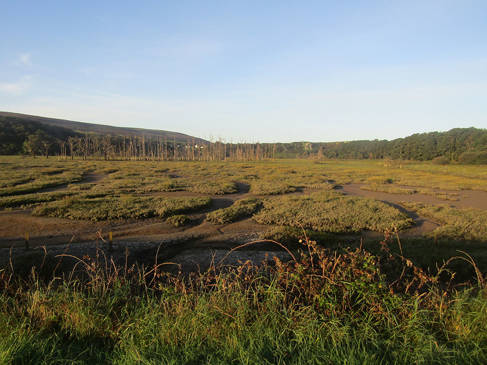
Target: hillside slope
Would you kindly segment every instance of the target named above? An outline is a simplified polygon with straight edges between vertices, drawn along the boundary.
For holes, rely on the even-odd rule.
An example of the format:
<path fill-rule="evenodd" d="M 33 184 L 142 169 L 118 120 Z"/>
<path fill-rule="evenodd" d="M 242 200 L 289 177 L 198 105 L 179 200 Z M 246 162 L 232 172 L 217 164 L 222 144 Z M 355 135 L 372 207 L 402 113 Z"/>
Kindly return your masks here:
<path fill-rule="evenodd" d="M 193 139 L 198 143 L 203 142 L 203 139 L 176 132 L 160 130 L 108 126 L 108 125 L 90 123 L 67 120 L 29 115 L 24 114 L 0 111 L 0 122 L 5 122 L 26 124 L 38 123 L 44 125 L 66 129 L 82 134 L 86 133 L 103 135 L 122 136 L 135 136 L 151 138 L 165 138 L 169 141 L 174 141 L 184 143 Z"/>

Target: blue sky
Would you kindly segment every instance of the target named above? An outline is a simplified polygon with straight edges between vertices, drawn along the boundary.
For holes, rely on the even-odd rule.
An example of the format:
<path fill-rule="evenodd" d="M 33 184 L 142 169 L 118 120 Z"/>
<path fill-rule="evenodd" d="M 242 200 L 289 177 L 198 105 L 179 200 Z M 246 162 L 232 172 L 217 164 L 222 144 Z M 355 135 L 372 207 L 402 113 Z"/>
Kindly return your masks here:
<path fill-rule="evenodd" d="M 230 1 L 38 1 L 6 0 L 0 3 L 2 22 L 0 37 L 0 110 L 25 113 L 121 126 L 173 130 L 205 138 L 221 138 L 227 141 L 324 141 L 402 137 L 413 133 L 471 126 L 487 128 L 487 1 L 477 1 Z"/>

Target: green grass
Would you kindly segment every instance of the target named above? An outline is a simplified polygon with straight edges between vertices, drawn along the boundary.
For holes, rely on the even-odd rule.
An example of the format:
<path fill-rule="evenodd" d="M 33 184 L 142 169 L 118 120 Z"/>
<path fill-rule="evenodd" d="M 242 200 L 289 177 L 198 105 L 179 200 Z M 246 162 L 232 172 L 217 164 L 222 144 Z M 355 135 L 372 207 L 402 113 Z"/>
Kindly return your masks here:
<path fill-rule="evenodd" d="M 339 233 L 348 232 L 358 232 L 365 229 L 383 232 L 396 228 L 400 230 L 411 226 L 412 220 L 398 210 L 381 202 L 375 200 L 357 197 L 347 196 L 334 192 L 324 192 L 303 196 L 287 196 L 265 200 L 263 209 L 253 217 L 260 224 L 272 224 L 284 226 L 302 227 L 318 231 Z"/>
<path fill-rule="evenodd" d="M 87 277 L 85 281 L 64 279 L 60 285 L 51 285 L 48 277 L 41 280 L 36 276 L 19 280 L 8 279 L 9 273 L 2 274 L 0 297 L 0 361 L 4 363 L 107 363 L 114 364 L 137 363 L 253 364 L 270 363 L 302 364 L 341 363 L 365 364 L 388 363 L 404 364 L 417 363 L 439 364 L 444 363 L 478 364 L 487 362 L 487 288 L 475 284 L 459 289 L 448 288 L 400 256 L 393 254 L 374 255 L 363 249 L 334 252 L 322 250 L 311 242 L 302 248 L 309 253 L 287 263 L 277 260 L 274 265 L 253 266 L 248 264 L 238 269 L 217 273 L 211 271 L 186 277 L 135 270 L 118 269 L 84 258 L 84 271 Z"/>
<path fill-rule="evenodd" d="M 212 223 L 219 224 L 225 224 L 229 223 L 234 222 L 240 219 L 252 216 L 262 205 L 261 199 L 250 198 L 248 199 L 242 199 L 237 201 L 229 207 L 221 209 L 216 210 L 212 212 L 208 213 L 206 219 Z"/>

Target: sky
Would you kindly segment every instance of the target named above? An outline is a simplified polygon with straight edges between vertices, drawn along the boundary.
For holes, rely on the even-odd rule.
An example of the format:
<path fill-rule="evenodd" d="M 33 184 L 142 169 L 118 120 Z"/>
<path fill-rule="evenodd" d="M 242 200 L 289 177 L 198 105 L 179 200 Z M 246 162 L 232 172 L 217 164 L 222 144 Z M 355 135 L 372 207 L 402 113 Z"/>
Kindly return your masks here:
<path fill-rule="evenodd" d="M 450 0 L 364 1 L 247 1 L 184 1 L 49 1 L 2 0 L 0 4 L 2 22 L 0 36 L 0 110 L 112 125 L 176 131 L 208 139 L 241 142 L 336 141 L 364 139 L 391 139 L 427 131 L 443 131 L 458 127 L 487 128 L 487 1 Z"/>

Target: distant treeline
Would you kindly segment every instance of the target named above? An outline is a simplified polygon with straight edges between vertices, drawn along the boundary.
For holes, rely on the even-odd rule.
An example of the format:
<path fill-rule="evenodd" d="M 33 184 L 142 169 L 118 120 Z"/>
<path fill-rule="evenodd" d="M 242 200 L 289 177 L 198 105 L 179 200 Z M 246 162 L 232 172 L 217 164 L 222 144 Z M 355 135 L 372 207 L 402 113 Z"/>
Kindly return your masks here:
<path fill-rule="evenodd" d="M 456 162 L 471 163 L 482 163 L 487 164 L 487 129 L 467 128 L 456 128 L 446 132 L 436 132 L 417 134 L 389 141 L 385 140 L 339 142 L 321 143 L 308 143 L 304 142 L 298 143 L 278 144 L 278 156 L 286 157 L 297 156 L 315 156 L 324 158 L 355 159 L 382 159 L 387 158 L 391 159 L 414 160 L 424 161 L 429 160 L 434 160 L 440 163 Z"/>
<path fill-rule="evenodd" d="M 273 158 L 360 159 L 373 159 L 432 160 L 438 163 L 446 163 L 453 162 L 487 164 L 487 129 L 459 128 L 448 131 L 417 134 L 389 141 L 384 140 L 317 143 L 305 142 L 283 143 L 243 143 L 239 144 L 218 142 L 209 142 L 190 138 L 185 142 L 169 140 L 165 137 L 126 136 L 91 133 L 80 133 L 67 128 L 47 125 L 37 122 L 0 116 L 0 154 L 22 154 L 51 156 L 57 155 L 67 158 L 137 159 L 170 160 L 255 160 Z"/>

